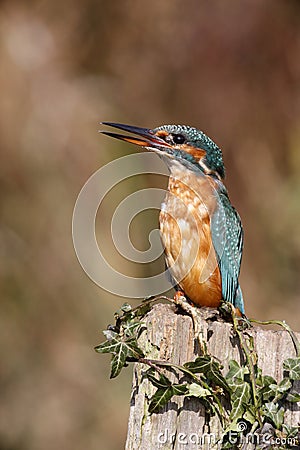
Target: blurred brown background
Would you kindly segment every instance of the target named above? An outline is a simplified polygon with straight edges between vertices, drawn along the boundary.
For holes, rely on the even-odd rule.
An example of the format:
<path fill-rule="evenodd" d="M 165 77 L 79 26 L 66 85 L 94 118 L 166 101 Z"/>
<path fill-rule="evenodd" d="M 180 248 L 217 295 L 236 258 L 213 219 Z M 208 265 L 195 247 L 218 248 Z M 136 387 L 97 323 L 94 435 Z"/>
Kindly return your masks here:
<path fill-rule="evenodd" d="M 15 2 L 11 0 L 1 3 L 0 22 L 0 79 L 1 223 L 0 227 L 1 339 L 1 373 L 0 450 L 101 449 L 117 450 L 124 447 L 129 405 L 131 372 L 127 368 L 117 380 L 109 381 L 109 358 L 95 354 L 92 347 L 103 340 L 101 333 L 124 300 L 110 295 L 93 284 L 80 267 L 72 246 L 71 221 L 74 204 L 82 185 L 95 170 L 122 155 L 135 152 L 136 148 L 107 139 L 97 133 L 99 120 L 107 120 L 151 127 L 166 123 L 182 123 L 196 126 L 213 138 L 223 149 L 227 172 L 227 184 L 232 201 L 239 211 L 245 228 L 245 247 L 241 279 L 249 317 L 284 319 L 299 331 L 300 295 L 299 271 L 300 267 L 300 176 L 300 2 L 290 0 L 248 0 L 240 2 L 164 0 L 115 2 L 87 0 L 39 1 Z M 156 214 L 145 217 L 147 232 L 143 232 L 143 220 L 139 226 L 139 245 L 147 247 L 148 221 L 156 225 Z M 115 194 L 115 201 L 129 189 L 125 187 Z M 155 180 L 150 178 L 140 184 L 152 186 Z M 136 275 L 142 270 L 136 265 Z"/>

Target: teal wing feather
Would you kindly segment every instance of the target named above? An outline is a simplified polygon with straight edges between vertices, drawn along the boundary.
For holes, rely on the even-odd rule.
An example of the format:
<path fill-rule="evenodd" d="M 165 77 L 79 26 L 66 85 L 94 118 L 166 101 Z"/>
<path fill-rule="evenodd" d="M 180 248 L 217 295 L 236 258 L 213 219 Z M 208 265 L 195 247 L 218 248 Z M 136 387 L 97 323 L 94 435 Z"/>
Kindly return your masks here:
<path fill-rule="evenodd" d="M 217 196 L 217 206 L 211 220 L 211 226 L 212 240 L 217 257 L 221 275 L 222 283 L 222 296 L 225 301 L 231 302 L 234 306 L 239 308 L 242 313 L 244 313 L 244 308 L 242 292 L 239 283 L 238 279 L 240 271 L 241 262 L 243 247 L 243 230 L 241 220 L 236 210 L 231 204 L 225 187 L 222 184 Z"/>

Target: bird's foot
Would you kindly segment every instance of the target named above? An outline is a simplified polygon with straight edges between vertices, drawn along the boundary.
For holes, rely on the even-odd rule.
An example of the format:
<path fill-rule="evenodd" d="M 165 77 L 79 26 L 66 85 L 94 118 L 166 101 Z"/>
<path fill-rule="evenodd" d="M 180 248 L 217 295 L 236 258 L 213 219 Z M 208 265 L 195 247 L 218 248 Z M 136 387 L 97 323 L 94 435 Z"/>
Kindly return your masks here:
<path fill-rule="evenodd" d="M 206 343 L 204 339 L 203 331 L 200 325 L 201 319 L 200 310 L 196 307 L 190 303 L 188 301 L 182 291 L 176 291 L 176 292 L 173 298 L 175 304 L 188 314 L 192 319 L 194 328 L 195 336 L 196 341 L 199 343 L 201 354 L 207 354 L 207 348 Z"/>

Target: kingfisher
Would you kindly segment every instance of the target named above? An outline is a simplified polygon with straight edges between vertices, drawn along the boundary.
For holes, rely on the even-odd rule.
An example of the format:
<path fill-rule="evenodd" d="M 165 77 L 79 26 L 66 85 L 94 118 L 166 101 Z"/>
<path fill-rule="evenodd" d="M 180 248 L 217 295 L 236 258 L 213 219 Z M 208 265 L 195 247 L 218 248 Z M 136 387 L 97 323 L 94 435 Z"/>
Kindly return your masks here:
<path fill-rule="evenodd" d="M 113 132 L 102 131 L 103 134 L 143 147 L 147 150 L 156 153 L 165 163 L 169 172 L 168 189 L 160 210 L 159 223 L 166 264 L 176 290 L 181 293 L 195 305 L 215 308 L 219 307 L 222 301 L 229 302 L 233 305 L 239 315 L 245 315 L 244 304 L 239 278 L 243 247 L 243 229 L 240 217 L 231 203 L 224 183 L 225 173 L 222 151 L 214 141 L 201 131 L 191 126 L 179 125 L 163 125 L 153 129 L 143 128 L 119 123 L 101 122 L 105 125 L 130 133 L 126 135 Z"/>

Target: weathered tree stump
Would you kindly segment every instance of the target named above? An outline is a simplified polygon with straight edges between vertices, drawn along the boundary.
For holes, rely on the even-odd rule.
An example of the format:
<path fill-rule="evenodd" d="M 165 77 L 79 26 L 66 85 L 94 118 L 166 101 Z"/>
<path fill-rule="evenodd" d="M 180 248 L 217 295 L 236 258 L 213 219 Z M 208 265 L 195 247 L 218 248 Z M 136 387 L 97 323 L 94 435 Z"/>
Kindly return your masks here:
<path fill-rule="evenodd" d="M 132 393 L 126 450 L 181 449 L 198 449 L 223 448 L 214 446 L 211 440 L 205 443 L 205 435 L 215 436 L 216 442 L 220 435 L 221 431 L 218 418 L 214 415 L 207 421 L 205 409 L 198 398 L 185 398 L 181 396 L 173 397 L 161 412 L 150 415 L 148 411 L 148 399 L 153 395 L 155 388 L 143 375 L 150 367 L 137 362 L 134 369 Z M 141 334 L 142 346 L 151 349 L 151 353 L 147 357 L 179 364 L 194 360 L 199 354 L 199 346 L 195 338 L 193 322 L 190 316 L 183 313 L 177 313 L 175 305 L 161 304 L 156 304 L 145 318 L 146 330 Z M 280 331 L 264 330 L 258 327 L 254 327 L 247 332 L 253 336 L 255 348 L 258 356 L 258 365 L 262 370 L 264 375 L 269 375 L 277 380 L 281 380 L 283 373 L 282 364 L 284 359 L 296 357 L 293 343 L 288 332 Z M 241 363 L 242 354 L 240 350 L 238 339 L 233 335 L 232 324 L 204 318 L 199 318 L 204 340 L 207 344 L 208 352 L 220 361 L 224 367 L 224 373 L 228 372 L 228 361 L 233 359 Z M 293 403 L 285 410 L 285 422 L 296 427 L 300 422 L 300 408 L 298 403 Z M 239 448 L 247 449 L 271 447 L 256 447 L 250 443 Z"/>

